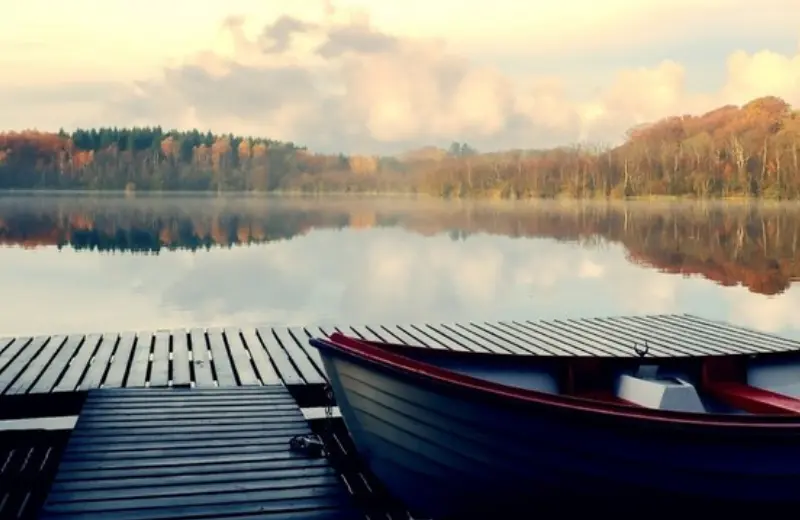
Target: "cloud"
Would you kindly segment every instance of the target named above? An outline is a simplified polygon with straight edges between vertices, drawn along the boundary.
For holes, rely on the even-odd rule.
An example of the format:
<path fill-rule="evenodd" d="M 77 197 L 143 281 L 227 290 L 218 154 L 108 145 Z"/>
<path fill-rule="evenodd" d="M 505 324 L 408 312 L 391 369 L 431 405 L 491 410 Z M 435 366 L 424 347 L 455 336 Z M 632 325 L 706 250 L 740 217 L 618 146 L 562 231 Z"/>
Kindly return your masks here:
<path fill-rule="evenodd" d="M 453 140 L 465 140 L 482 150 L 518 147 L 546 147 L 583 141 L 616 143 L 631 126 L 669 115 L 706 111 L 726 103 L 743 103 L 762 95 L 779 95 L 800 106 L 800 54 L 729 49 L 721 87 L 703 92 L 692 91 L 686 66 L 676 57 L 662 57 L 660 51 L 677 38 L 694 42 L 699 55 L 716 39 L 729 37 L 731 31 L 788 33 L 798 4 L 793 0 L 764 0 L 756 13 L 741 0 L 713 0 L 700 4 L 686 0 L 658 1 L 646 5 L 615 0 L 600 7 L 585 0 L 538 6 L 535 10 L 507 0 L 498 0 L 492 11 L 500 20 L 491 27 L 477 23 L 489 15 L 455 9 L 451 2 L 435 6 L 416 0 L 399 9 L 376 4 L 371 11 L 324 2 L 322 9 L 299 8 L 277 16 L 254 32 L 251 26 L 264 17 L 228 16 L 210 47 L 164 69 L 158 77 L 143 79 L 111 93 L 105 85 L 93 95 L 77 96 L 62 84 L 53 85 L 54 98 L 63 99 L 69 116 L 32 112 L 45 125 L 61 117 L 64 124 L 152 124 L 269 136 L 302 143 L 316 150 L 332 152 L 394 152 L 426 144 L 446 145 Z M 597 69 L 575 71 L 572 62 L 629 52 L 633 46 L 652 56 L 646 66 L 620 69 L 606 79 L 597 77 Z M 24 112 L 12 110 L 9 121 L 25 121 Z M 450 39 L 433 37 L 435 25 Z M 95 102 L 92 110 L 84 100 L 88 96 Z M 424 16 L 419 29 L 411 22 Z"/>

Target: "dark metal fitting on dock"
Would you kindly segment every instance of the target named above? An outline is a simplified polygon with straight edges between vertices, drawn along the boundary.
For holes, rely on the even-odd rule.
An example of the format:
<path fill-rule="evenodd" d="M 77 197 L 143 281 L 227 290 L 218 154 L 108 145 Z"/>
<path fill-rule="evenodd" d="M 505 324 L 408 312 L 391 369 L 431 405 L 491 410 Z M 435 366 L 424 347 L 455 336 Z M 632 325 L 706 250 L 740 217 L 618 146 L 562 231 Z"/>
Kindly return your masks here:
<path fill-rule="evenodd" d="M 317 435 L 298 435 L 292 438 L 291 437 L 289 444 L 292 451 L 303 453 L 313 458 L 321 458 L 326 456 L 326 450 L 323 442 Z"/>

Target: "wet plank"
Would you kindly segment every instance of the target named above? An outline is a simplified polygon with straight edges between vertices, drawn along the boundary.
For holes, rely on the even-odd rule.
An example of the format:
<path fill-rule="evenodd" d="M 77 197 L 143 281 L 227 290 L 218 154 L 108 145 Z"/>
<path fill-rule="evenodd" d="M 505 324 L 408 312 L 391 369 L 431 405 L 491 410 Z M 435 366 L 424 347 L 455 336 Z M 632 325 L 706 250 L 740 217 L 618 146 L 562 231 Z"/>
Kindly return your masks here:
<path fill-rule="evenodd" d="M 152 334 L 148 333 L 139 333 L 136 337 L 135 345 L 133 350 L 130 368 L 125 384 L 126 387 L 142 387 L 146 386 L 150 360 L 151 347 L 154 339 Z"/>
<path fill-rule="evenodd" d="M 238 382 L 228 352 L 223 335 L 222 329 L 218 328 L 207 329 L 207 336 L 213 362 L 214 369 L 219 386 L 237 386 Z"/>
<path fill-rule="evenodd" d="M 252 363 L 250 354 L 241 338 L 239 328 L 225 328 L 224 335 L 231 357 L 237 378 L 239 384 L 244 386 L 251 385 L 260 385 L 259 377 Z"/>
<path fill-rule="evenodd" d="M 90 361 L 102 339 L 102 334 L 90 334 L 85 337 L 83 342 L 69 363 L 67 370 L 59 381 L 56 386 L 55 391 L 73 391 L 77 389 L 84 375 L 88 369 Z"/>
<path fill-rule="evenodd" d="M 83 391 L 95 388 L 99 388 L 108 369 L 109 362 L 116 348 L 119 336 L 116 334 L 103 334 L 99 345 L 95 353 L 90 360 L 88 369 L 79 386 L 79 390 Z"/>
<path fill-rule="evenodd" d="M 265 385 L 278 385 L 282 384 L 282 380 L 257 334 L 255 329 L 242 330 L 242 336 L 245 344 L 251 356 L 261 381 Z"/>
<path fill-rule="evenodd" d="M 182 329 L 171 331 L 172 341 L 172 376 L 173 386 L 180 387 L 190 386 L 192 381 L 190 375 L 189 352 L 187 332 Z"/>
<path fill-rule="evenodd" d="M 274 363 L 281 380 L 288 385 L 298 385 L 304 383 L 304 379 L 297 370 L 286 352 L 282 347 L 273 333 L 273 329 L 264 327 L 257 329 L 258 335 L 264 348 L 267 352 L 271 361 Z"/>
<path fill-rule="evenodd" d="M 206 335 L 204 330 L 196 328 L 190 331 L 191 351 L 192 360 L 191 364 L 194 374 L 195 385 L 199 387 L 210 387 L 215 386 L 215 381 L 213 376 Z"/>
<path fill-rule="evenodd" d="M 41 338 L 32 342 L 23 350 L 13 363 L 0 373 L 0 394 L 19 394 L 26 393 L 42 374 L 47 365 L 57 353 L 67 338 L 64 336 L 52 336 L 41 343 L 41 348 L 36 347 L 37 343 L 41 342 Z"/>
<path fill-rule="evenodd" d="M 326 381 L 318 369 L 312 362 L 310 357 L 304 346 L 299 343 L 287 328 L 274 328 L 273 333 L 284 350 L 297 368 L 298 372 L 307 384 L 324 384 Z"/>
<path fill-rule="evenodd" d="M 159 331 L 154 334 L 153 353 L 152 366 L 149 379 L 150 383 L 150 387 L 164 387 L 169 385 L 170 379 L 169 371 L 170 355 L 170 347 L 171 335 L 166 331 Z"/>
<path fill-rule="evenodd" d="M 123 386 L 126 375 L 129 369 L 136 337 L 135 333 L 129 332 L 121 334 L 116 350 L 112 359 L 103 385 L 110 387 L 119 387 Z"/>
<path fill-rule="evenodd" d="M 266 399 L 242 399 L 238 388 L 230 388 L 223 392 L 206 393 L 183 389 L 165 389 L 182 404 L 191 403 L 196 397 L 203 400 L 198 406 L 159 407 L 172 401 L 167 392 L 150 405 L 152 414 L 141 415 L 140 390 L 92 390 L 66 449 L 40 518 L 74 519 L 78 518 L 123 519 L 225 518 L 235 516 L 282 518 L 314 519 L 362 518 L 354 509 L 349 490 L 326 460 L 305 457 L 289 451 L 289 441 L 294 435 L 311 433 L 298 407 L 284 387 L 286 405 L 276 408 L 270 400 L 279 396 L 274 387 L 256 387 Z M 219 416 L 231 415 L 241 422 L 209 428 L 209 421 L 196 421 L 198 408 Z M 181 431 L 164 432 L 163 423 L 170 418 Z"/>

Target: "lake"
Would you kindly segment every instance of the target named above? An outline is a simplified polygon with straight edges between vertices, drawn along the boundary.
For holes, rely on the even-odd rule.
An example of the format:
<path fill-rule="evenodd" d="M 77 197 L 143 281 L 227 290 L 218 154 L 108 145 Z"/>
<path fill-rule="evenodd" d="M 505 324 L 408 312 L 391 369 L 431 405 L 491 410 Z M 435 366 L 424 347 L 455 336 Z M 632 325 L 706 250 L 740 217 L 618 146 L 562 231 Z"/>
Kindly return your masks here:
<path fill-rule="evenodd" d="M 0 286 L 2 290 L 1 335 L 136 330 L 197 326 L 310 325 L 485 321 L 687 312 L 800 339 L 800 206 L 711 203 L 466 202 L 407 197 L 145 196 L 58 194 L 7 194 L 0 196 Z"/>

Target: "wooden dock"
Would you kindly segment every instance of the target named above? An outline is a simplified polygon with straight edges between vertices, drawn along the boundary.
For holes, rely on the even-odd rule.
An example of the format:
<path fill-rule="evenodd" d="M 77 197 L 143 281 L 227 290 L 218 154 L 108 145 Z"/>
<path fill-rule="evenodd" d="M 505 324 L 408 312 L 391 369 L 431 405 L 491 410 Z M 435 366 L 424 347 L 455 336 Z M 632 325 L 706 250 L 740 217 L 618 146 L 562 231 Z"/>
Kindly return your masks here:
<path fill-rule="evenodd" d="M 273 328 L 219 328 L 130 333 L 105 333 L 8 338 L 0 339 L 0 397 L 82 392 L 100 388 L 190 387 L 200 388 L 277 385 L 292 386 L 324 385 L 326 378 L 319 354 L 308 343 L 309 337 L 324 337 L 336 330 L 363 338 L 455 350 L 500 352 L 508 354 L 637 357 L 634 346 L 649 345 L 649 355 L 682 356 L 800 350 L 800 342 L 690 315 L 650 315 L 645 316 L 541 321 L 446 324 Z"/>
<path fill-rule="evenodd" d="M 290 439 L 296 435 L 307 435 L 312 433 L 301 411 L 286 388 L 276 385 L 267 387 L 211 389 L 103 389 L 90 391 L 65 451 L 41 514 L 42 519 L 69 519 L 160 520 L 184 518 L 208 519 L 247 518 L 330 520 L 361 519 L 365 516 L 354 480 L 332 466 L 330 460 L 290 450 Z M 393 518 L 389 510 L 381 512 L 380 517 Z"/>

